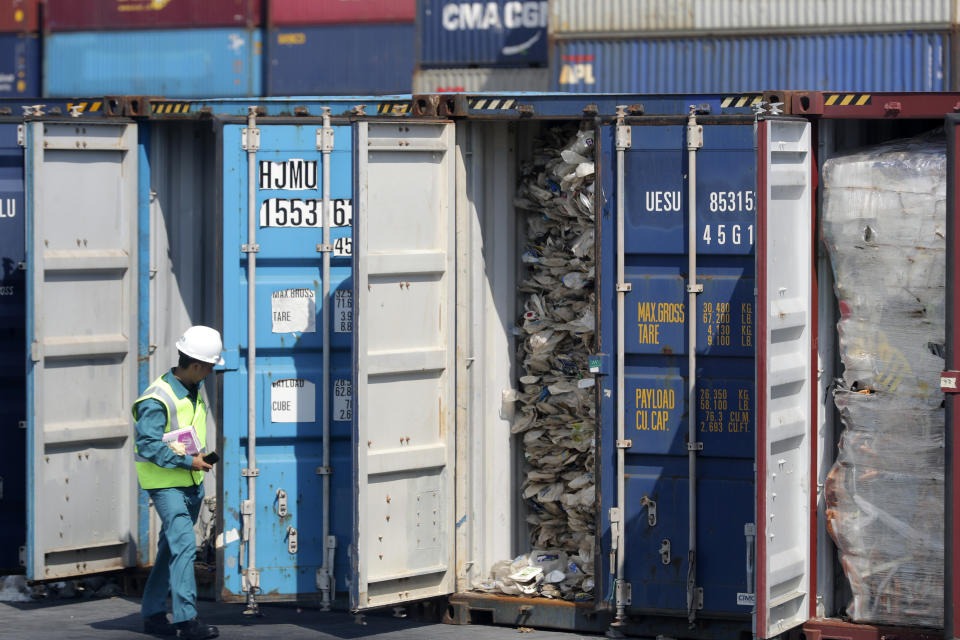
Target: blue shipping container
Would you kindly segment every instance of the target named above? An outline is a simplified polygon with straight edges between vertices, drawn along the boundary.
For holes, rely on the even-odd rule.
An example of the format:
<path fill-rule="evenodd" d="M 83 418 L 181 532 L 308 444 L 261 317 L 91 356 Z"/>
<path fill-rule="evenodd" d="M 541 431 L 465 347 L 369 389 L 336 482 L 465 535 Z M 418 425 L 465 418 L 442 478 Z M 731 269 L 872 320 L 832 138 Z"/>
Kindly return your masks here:
<path fill-rule="evenodd" d="M 449 0 L 425 0 L 419 3 L 418 22 L 418 64 L 419 68 L 467 66 L 547 66 L 547 45 L 548 1 L 535 1 L 457 2 Z"/>
<path fill-rule="evenodd" d="M 0 123 L 0 236 L 0 373 L 0 431 L 4 445 L 0 449 L 1 488 L 0 501 L 0 571 L 19 568 L 18 548 L 26 543 L 26 432 L 25 428 L 26 414 L 26 334 L 25 284 L 24 171 L 24 153 L 17 140 L 17 122 Z"/>
<path fill-rule="evenodd" d="M 11 34 L 0 34 L 0 98 L 31 97 L 36 97 L 40 95 L 40 39 L 35 35 Z"/>
<path fill-rule="evenodd" d="M 551 71 L 551 87 L 556 90 L 585 93 L 606 92 L 640 93 L 735 92 L 763 90 L 950 91 L 950 35 L 946 33 L 901 32 L 728 38 L 690 38 L 611 40 L 564 40 L 556 42 Z"/>
<path fill-rule="evenodd" d="M 270 31 L 267 47 L 267 92 L 273 96 L 308 95 L 373 95 L 410 93 L 414 64 L 414 24 L 405 24 L 356 24 L 274 29 Z"/>
<path fill-rule="evenodd" d="M 231 97 L 255 96 L 261 94 L 262 63 L 260 30 L 215 29 L 146 31 L 57 33 L 51 34 L 45 39 L 44 73 L 44 95 L 53 97 L 83 95 L 150 95 L 183 98 L 206 96 Z"/>
<path fill-rule="evenodd" d="M 321 242 L 322 155 L 317 149 L 317 123 L 292 126 L 261 126 L 261 147 L 257 154 L 257 205 L 259 216 L 256 294 L 256 381 L 258 404 L 256 459 L 260 474 L 257 483 L 257 564 L 263 590 L 283 599 L 317 592 L 316 573 L 323 563 L 324 543 L 321 533 L 323 477 L 316 471 L 322 464 L 322 313 L 327 313 L 322 296 L 322 274 L 317 244 Z M 247 155 L 241 148 L 241 125 L 227 125 L 223 131 L 223 305 L 226 370 L 224 374 L 222 492 L 224 531 L 243 530 L 239 506 L 247 497 L 247 479 L 241 472 L 247 466 L 247 268 L 241 244 L 247 241 Z M 331 265 L 331 372 L 330 376 L 332 459 L 331 515 L 331 533 L 338 541 L 335 559 L 337 590 L 347 589 L 353 505 L 351 426 L 352 414 L 351 367 L 352 295 L 351 291 L 352 157 L 351 128 L 334 127 L 336 147 L 331 156 L 330 195 L 334 200 L 332 239 L 336 252 Z M 224 597 L 243 597 L 241 563 L 222 563 Z M 237 558 L 239 542 L 228 540 L 222 558 Z M 277 516 L 278 490 L 286 492 L 286 515 Z M 299 532 L 298 543 L 290 551 L 288 526 Z"/>

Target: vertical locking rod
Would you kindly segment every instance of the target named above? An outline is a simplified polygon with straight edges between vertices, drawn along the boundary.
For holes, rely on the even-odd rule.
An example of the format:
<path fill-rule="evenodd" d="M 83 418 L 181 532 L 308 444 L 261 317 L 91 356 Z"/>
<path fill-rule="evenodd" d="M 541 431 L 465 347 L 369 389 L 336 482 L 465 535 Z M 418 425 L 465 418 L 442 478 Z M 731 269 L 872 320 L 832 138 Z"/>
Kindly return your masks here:
<path fill-rule="evenodd" d="M 322 464 L 325 470 L 329 470 L 330 462 L 330 319 L 330 219 L 332 214 L 330 196 L 330 163 L 333 144 L 333 132 L 330 119 L 330 108 L 323 107 L 323 127 L 321 131 L 322 175 L 323 249 L 322 256 L 322 404 Z M 331 475 L 328 471 L 322 475 L 322 501 L 323 507 L 322 528 L 323 554 L 320 585 L 321 591 L 321 609 L 329 612 L 335 585 L 333 570 L 333 554 L 328 552 L 330 532 L 330 489 Z"/>
<path fill-rule="evenodd" d="M 247 366 L 248 388 L 248 436 L 247 469 L 256 470 L 256 315 L 255 311 L 256 291 L 256 239 L 257 221 L 256 198 L 256 155 L 259 139 L 256 123 L 257 106 L 249 106 L 246 139 L 246 147 L 248 163 L 248 215 L 247 288 L 248 294 L 247 311 L 248 333 Z M 257 615 L 259 610 L 255 597 L 259 587 L 259 574 L 256 567 L 256 472 L 247 475 L 247 496 L 250 507 L 249 539 L 247 543 L 247 564 L 246 568 L 247 604 L 246 615 Z"/>

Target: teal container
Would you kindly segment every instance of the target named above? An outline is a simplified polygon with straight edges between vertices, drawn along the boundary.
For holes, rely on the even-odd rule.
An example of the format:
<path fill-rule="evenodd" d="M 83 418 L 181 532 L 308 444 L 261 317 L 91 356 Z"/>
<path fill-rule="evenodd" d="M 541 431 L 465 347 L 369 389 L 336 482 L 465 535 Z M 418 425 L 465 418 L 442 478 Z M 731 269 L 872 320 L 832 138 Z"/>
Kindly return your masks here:
<path fill-rule="evenodd" d="M 256 96 L 262 93 L 261 30 L 229 29 L 151 30 L 101 32 L 52 33 L 45 40 L 44 73 L 44 96 L 53 97 L 84 95 L 151 95 L 171 98 Z"/>

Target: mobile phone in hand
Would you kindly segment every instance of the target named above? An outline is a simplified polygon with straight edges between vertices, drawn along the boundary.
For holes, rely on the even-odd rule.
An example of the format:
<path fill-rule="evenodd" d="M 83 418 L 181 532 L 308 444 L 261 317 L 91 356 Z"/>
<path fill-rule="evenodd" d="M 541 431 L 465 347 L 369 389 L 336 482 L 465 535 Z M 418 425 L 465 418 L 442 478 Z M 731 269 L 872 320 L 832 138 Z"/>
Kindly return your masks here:
<path fill-rule="evenodd" d="M 220 457 L 216 452 L 211 452 L 204 455 L 202 459 L 207 463 L 212 465 L 219 461 Z"/>

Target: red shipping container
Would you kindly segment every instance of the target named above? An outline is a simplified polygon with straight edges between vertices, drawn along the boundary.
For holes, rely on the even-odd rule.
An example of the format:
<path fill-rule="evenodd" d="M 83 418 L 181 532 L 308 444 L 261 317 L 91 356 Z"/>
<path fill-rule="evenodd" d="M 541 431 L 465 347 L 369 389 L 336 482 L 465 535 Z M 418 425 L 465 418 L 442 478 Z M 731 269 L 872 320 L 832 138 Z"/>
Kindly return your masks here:
<path fill-rule="evenodd" d="M 0 0 L 0 32 L 36 32 L 39 28 L 39 5 L 41 0 Z"/>
<path fill-rule="evenodd" d="M 47 0 L 44 13 L 45 30 L 50 31 L 80 31 L 84 30 L 184 28 L 239 27 L 258 26 L 261 21 L 261 0 Z"/>
<path fill-rule="evenodd" d="M 269 4 L 269 21 L 272 26 L 289 26 L 355 23 L 414 22 L 416 17 L 416 0 L 271 0 Z"/>

